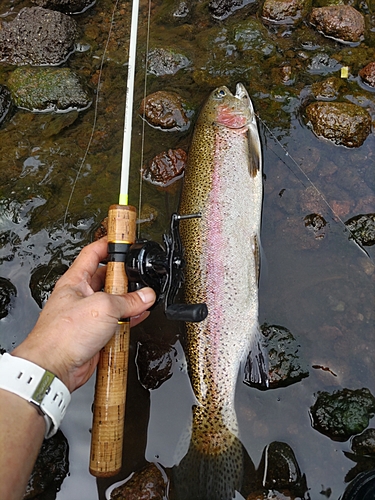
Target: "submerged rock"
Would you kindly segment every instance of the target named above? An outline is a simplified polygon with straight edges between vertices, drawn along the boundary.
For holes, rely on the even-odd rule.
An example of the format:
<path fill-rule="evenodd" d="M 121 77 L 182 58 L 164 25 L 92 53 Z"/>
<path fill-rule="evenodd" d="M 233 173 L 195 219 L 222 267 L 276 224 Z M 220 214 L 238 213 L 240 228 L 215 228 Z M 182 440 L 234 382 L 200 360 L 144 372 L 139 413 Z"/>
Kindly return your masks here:
<path fill-rule="evenodd" d="M 193 73 L 194 80 L 197 84 L 211 87 L 223 85 L 223 83 L 229 84 L 234 81 L 246 81 L 253 82 L 261 78 L 260 71 L 266 60 L 277 54 L 276 45 L 269 32 L 260 20 L 249 16 L 243 20 L 234 19 L 225 23 L 225 27 L 220 24 L 200 32 L 196 38 L 198 48 L 197 52 L 198 56 Z"/>
<path fill-rule="evenodd" d="M 71 17 L 56 11 L 45 9 L 41 7 L 26 7 L 22 9 L 14 20 L 8 23 L 4 23 L 0 32 L 0 61 L 15 65 L 58 65 L 67 59 L 74 49 L 74 43 L 77 32 L 76 23 Z"/>
<path fill-rule="evenodd" d="M 235 23 L 228 37 L 228 43 L 233 45 L 237 50 L 245 55 L 250 53 L 252 58 L 258 57 L 260 64 L 261 59 L 273 56 L 276 52 L 276 47 L 266 28 L 262 24 L 258 19 L 249 18 L 243 21 L 239 21 Z"/>
<path fill-rule="evenodd" d="M 263 499 L 267 498 L 278 499 L 289 499 L 295 498 L 304 499 L 308 489 L 305 475 L 301 473 L 300 468 L 292 448 L 286 443 L 275 441 L 266 446 L 263 452 L 257 473 L 258 477 L 258 481 L 264 489 L 262 492 L 258 492 L 247 497 L 247 500 Z"/>
<path fill-rule="evenodd" d="M 13 301 L 17 294 L 17 290 L 15 286 L 11 282 L 10 280 L 6 278 L 0 277 L 0 319 L 1 319 L 7 316 L 13 305 Z"/>
<path fill-rule="evenodd" d="M 140 382 L 145 389 L 151 390 L 159 387 L 172 376 L 172 371 L 173 363 L 177 355 L 176 351 L 173 347 L 161 345 L 160 342 L 149 341 L 144 343 L 138 343 L 136 362 L 138 373 L 138 377 Z"/>
<path fill-rule="evenodd" d="M 142 100 L 139 110 L 139 114 L 153 127 L 168 131 L 183 131 L 189 128 L 191 121 L 192 112 L 185 101 L 175 92 L 159 91 L 149 95 Z"/>
<path fill-rule="evenodd" d="M 92 103 L 89 95 L 80 82 L 79 78 L 73 71 L 68 68 L 17 68 L 11 75 L 8 82 L 9 87 L 12 93 L 13 100 L 18 107 L 30 110 L 43 112 L 47 111 L 64 112 L 72 110 L 82 110 L 87 108 Z"/>
<path fill-rule="evenodd" d="M 364 82 L 368 85 L 372 87 L 375 87 L 375 61 L 371 62 L 359 71 L 359 75 L 363 81 Z"/>
<path fill-rule="evenodd" d="M 153 463 L 150 463 L 141 470 L 136 472 L 122 485 L 114 489 L 111 493 L 110 500 L 164 500 L 167 496 L 168 481 L 165 473 Z"/>
<path fill-rule="evenodd" d="M 176 6 L 173 12 L 173 17 L 179 19 L 184 19 L 189 15 L 190 11 L 190 4 L 189 4 L 184 0 L 180 0 L 182 1 L 177 1 Z"/>
<path fill-rule="evenodd" d="M 0 84 L 0 124 L 4 121 L 8 114 L 11 108 L 11 104 L 12 104 L 10 91 L 5 86 Z"/>
<path fill-rule="evenodd" d="M 364 246 L 371 246 L 375 244 L 375 213 L 371 213 L 369 214 L 361 214 L 351 218 L 345 222 L 345 224 L 351 232 L 351 237 L 355 239 L 358 243 Z"/>
<path fill-rule="evenodd" d="M 32 0 L 33 3 L 41 7 L 63 12 L 67 14 L 77 14 L 87 10 L 90 6 L 94 5 L 96 0 Z"/>
<path fill-rule="evenodd" d="M 261 329 L 263 336 L 263 344 L 268 354 L 269 372 L 269 388 L 285 387 L 297 382 L 309 375 L 308 370 L 304 363 L 300 360 L 299 345 L 290 331 L 283 327 L 275 325 L 262 325 Z M 251 366 L 247 363 L 245 367 L 245 373 L 244 382 L 250 385 L 259 386 L 250 381 Z"/>
<path fill-rule="evenodd" d="M 27 500 L 34 498 L 40 498 L 51 499 L 56 497 L 56 493 L 60 488 L 63 481 L 69 471 L 69 449 L 68 442 L 63 433 L 59 430 L 56 435 L 48 439 L 44 440 L 42 447 L 37 459 L 28 483 L 25 495 L 22 499 Z"/>
<path fill-rule="evenodd" d="M 176 73 L 181 69 L 187 68 L 192 63 L 185 55 L 161 48 L 155 48 L 149 52 L 148 59 L 148 72 L 157 76 L 172 75 Z"/>
<path fill-rule="evenodd" d="M 321 100 L 334 100 L 339 95 L 342 88 L 346 86 L 342 79 L 334 76 L 331 76 L 322 81 L 316 82 L 312 84 L 311 89 L 312 93 L 316 99 Z"/>
<path fill-rule="evenodd" d="M 312 57 L 307 67 L 308 71 L 313 74 L 320 74 L 325 75 L 328 73 L 333 73 L 339 71 L 342 65 L 334 58 L 329 56 L 326 52 L 320 52 Z"/>
<path fill-rule="evenodd" d="M 375 471 L 375 428 L 368 428 L 361 434 L 353 437 L 351 445 L 352 452 L 343 451 L 346 457 L 354 462 L 355 466 L 346 474 L 345 481 L 349 482 L 355 479 L 360 474 L 366 471 Z M 361 496 L 358 500 L 363 500 Z"/>
<path fill-rule="evenodd" d="M 375 469 L 369 471 L 361 473 L 349 484 L 340 500 L 373 500 L 375 497 Z"/>
<path fill-rule="evenodd" d="M 146 203 L 142 205 L 137 222 L 138 223 L 143 225 L 143 228 L 147 227 L 151 225 L 155 222 L 158 217 L 158 212 L 156 208 L 151 205 L 147 203 Z"/>
<path fill-rule="evenodd" d="M 324 237 L 325 235 L 325 231 L 324 229 L 327 224 L 326 220 L 319 214 L 314 213 L 308 215 L 304 217 L 305 227 L 313 231 L 314 235 L 316 239 L 320 239 Z"/>
<path fill-rule="evenodd" d="M 183 176 L 187 160 L 187 153 L 181 149 L 170 149 L 157 155 L 147 164 L 142 169 L 142 175 L 143 179 L 150 183 L 160 187 L 165 187 L 171 184 Z"/>
<path fill-rule="evenodd" d="M 311 7 L 311 0 L 265 0 L 262 11 L 262 17 L 269 21 L 284 24 L 292 24 L 304 18 Z"/>
<path fill-rule="evenodd" d="M 221 20 L 225 19 L 232 14 L 243 7 L 251 3 L 255 3 L 254 0 L 210 0 L 208 7 L 211 14 L 214 19 Z"/>
<path fill-rule="evenodd" d="M 32 296 L 40 308 L 42 308 L 44 304 L 48 299 L 53 290 L 55 285 L 57 281 L 64 273 L 68 268 L 67 266 L 63 265 L 56 266 L 46 265 L 40 265 L 32 272 L 29 284 L 30 291 Z"/>
<path fill-rule="evenodd" d="M 375 428 L 367 428 L 363 433 L 359 435 L 354 437 L 352 441 L 352 449 L 354 454 L 361 455 L 366 455 L 371 456 L 371 455 L 375 457 Z"/>
<path fill-rule="evenodd" d="M 316 135 L 330 140 L 338 145 L 343 145 L 347 147 L 357 147 L 361 146 L 371 131 L 371 118 L 368 112 L 363 108 L 355 104 L 343 102 L 326 102 L 318 101 L 308 105 L 305 111 L 307 119 Z"/>
<path fill-rule="evenodd" d="M 355 390 L 345 389 L 336 391 L 332 393 L 324 392 L 319 392 L 315 403 L 310 409 L 313 425 L 316 430 L 330 437 L 331 439 L 339 441 L 345 441 L 354 435 L 362 432 L 369 425 L 369 419 L 373 417 L 375 413 L 375 398 L 367 388 Z"/>
<path fill-rule="evenodd" d="M 320 32 L 326 36 L 345 43 L 355 43 L 360 41 L 363 39 L 365 28 L 365 23 L 364 16 L 350 5 L 330 5 L 332 6 L 321 7 L 313 9 L 310 16 L 310 23 Z"/>
<path fill-rule="evenodd" d="M 64 129 L 68 128 L 78 119 L 79 113 L 77 110 L 73 110 L 67 113 L 52 113 L 45 117 L 44 126 L 42 133 L 42 137 L 50 137 L 55 136 L 61 133 Z"/>

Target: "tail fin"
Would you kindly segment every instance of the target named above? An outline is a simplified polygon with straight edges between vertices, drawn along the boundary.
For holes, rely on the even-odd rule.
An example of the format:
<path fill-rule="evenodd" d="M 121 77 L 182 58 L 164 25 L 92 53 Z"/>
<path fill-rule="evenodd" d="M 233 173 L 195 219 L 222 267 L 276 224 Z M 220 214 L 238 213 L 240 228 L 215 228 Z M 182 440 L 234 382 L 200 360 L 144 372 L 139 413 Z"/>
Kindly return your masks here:
<path fill-rule="evenodd" d="M 241 489 L 243 471 L 242 470 L 243 457 L 242 454 L 242 445 L 236 437 L 225 452 L 213 454 L 203 453 L 191 442 L 189 449 L 187 453 L 178 466 L 175 466 L 173 476 L 176 495 L 176 500 L 231 500 L 235 495 L 235 491 Z"/>
<path fill-rule="evenodd" d="M 240 440 L 228 429 L 221 425 L 215 427 L 215 416 L 203 423 L 203 419 L 197 418 L 197 414 L 202 408 L 196 407 L 190 445 L 186 454 L 179 464 L 173 468 L 174 489 L 176 500 L 230 500 L 234 498 L 237 491 L 241 491 L 244 473 L 244 464 L 249 465 L 249 459 L 251 464 L 250 476 L 255 477 L 255 468 L 248 456 Z"/>

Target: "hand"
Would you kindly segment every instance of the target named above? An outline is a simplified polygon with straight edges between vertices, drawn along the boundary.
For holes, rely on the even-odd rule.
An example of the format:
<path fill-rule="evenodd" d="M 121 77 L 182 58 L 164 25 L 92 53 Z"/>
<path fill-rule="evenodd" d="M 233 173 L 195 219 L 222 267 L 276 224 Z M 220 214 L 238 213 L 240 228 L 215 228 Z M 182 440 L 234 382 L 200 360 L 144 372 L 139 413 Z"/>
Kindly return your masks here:
<path fill-rule="evenodd" d="M 103 287 L 106 267 L 98 267 L 99 263 L 107 256 L 107 240 L 104 238 L 85 247 L 67 272 L 59 279 L 34 328 L 27 338 L 11 354 L 27 359 L 50 371 L 60 378 L 71 392 L 85 383 L 91 376 L 98 362 L 100 349 L 107 343 L 114 333 L 120 318 L 133 317 L 130 324 L 133 326 L 143 320 L 149 313 L 145 311 L 155 302 L 155 292 L 150 288 L 144 288 L 138 291 L 122 295 L 112 295 L 99 291 Z"/>

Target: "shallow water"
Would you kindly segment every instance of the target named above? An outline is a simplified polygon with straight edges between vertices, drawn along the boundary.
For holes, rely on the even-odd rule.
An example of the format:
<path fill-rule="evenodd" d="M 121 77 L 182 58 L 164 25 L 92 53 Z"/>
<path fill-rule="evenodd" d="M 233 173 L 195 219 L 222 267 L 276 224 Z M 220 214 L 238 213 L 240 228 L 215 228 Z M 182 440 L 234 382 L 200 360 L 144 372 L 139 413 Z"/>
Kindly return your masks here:
<path fill-rule="evenodd" d="M 150 46 L 164 47 L 186 52 L 195 62 L 191 69 L 171 77 L 148 77 L 147 93 L 165 88 L 179 92 L 196 109 L 219 80 L 233 88 L 240 76 L 253 99 L 255 107 L 268 128 L 260 124 L 265 173 L 262 239 L 264 253 L 260 289 L 260 322 L 288 327 L 298 340 L 303 358 L 309 367 L 309 377 L 287 388 L 265 391 L 247 387 L 239 380 L 236 402 L 242 440 L 256 467 L 266 445 L 273 441 L 284 441 L 293 448 L 302 472 L 306 474 L 311 500 L 325 498 L 321 491 L 333 490 L 330 498 L 337 500 L 345 488 L 344 477 L 354 464 L 342 454 L 350 449 L 350 442 L 335 442 L 312 429 L 309 413 L 316 391 L 367 387 L 375 394 L 372 348 L 374 339 L 374 268 L 372 260 L 354 243 L 350 241 L 342 221 L 355 215 L 374 211 L 374 134 L 359 148 L 351 150 L 317 139 L 302 121 L 300 90 L 330 74 L 339 75 L 340 64 L 333 71 L 322 66 L 317 70 L 297 69 L 298 54 L 305 45 L 298 41 L 302 33 L 315 43 L 316 52 L 330 55 L 340 53 L 343 61 L 349 57 L 347 48 L 317 35 L 306 26 L 273 33 L 274 40 L 297 73 L 295 84 L 282 85 L 270 77 L 270 69 L 279 67 L 280 59 L 265 58 L 258 67 L 239 75 L 234 68 L 243 63 L 243 58 L 235 56 L 227 45 L 226 74 L 206 75 L 203 70 L 207 34 L 217 26 L 206 14 L 179 26 L 165 23 L 160 5 L 153 4 Z M 1 220 L 0 275 L 10 279 L 17 289 L 17 296 L 10 314 L 0 321 L 0 346 L 9 350 L 25 337 L 35 322 L 40 310 L 30 292 L 30 277 L 41 264 L 51 269 L 69 264 L 82 246 L 92 239 L 93 231 L 105 216 L 110 204 L 117 202 L 121 156 L 129 3 L 116 8 L 114 29 L 102 71 L 94 136 L 85 156 L 95 118 L 95 106 L 80 114 L 38 115 L 19 110 L 0 130 L 0 214 Z M 119 477 L 98 483 L 88 472 L 93 380 L 74 394 L 71 406 L 62 426 L 70 445 L 70 472 L 57 496 L 58 500 L 105 498 L 104 491 L 112 483 L 126 477 L 149 461 L 156 460 L 166 466 L 172 466 L 180 437 L 188 424 L 192 400 L 182 351 L 183 329 L 181 325 L 167 322 L 157 309 L 150 319 L 132 331 L 123 470 Z M 110 2 L 100 3 L 77 19 L 82 30 L 81 43 L 90 43 L 91 50 L 71 56 L 68 64 L 91 81 L 94 95 L 113 6 Z M 151 336 L 176 347 L 177 353 L 173 376 L 158 389 L 148 392 L 138 383 L 134 359 L 137 343 Z M 170 214 L 177 208 L 180 184 L 168 192 L 143 183 L 141 205 L 148 202 L 159 212 L 154 225 L 141 227 L 139 235 L 159 241 L 168 227 Z M 164 133 L 145 126 L 144 159 L 171 147 L 188 147 L 190 134 Z M 142 122 L 137 116 L 134 121 L 134 136 L 130 202 L 138 207 Z M 135 103 L 141 101 L 147 5 L 141 5 L 138 82 Z M 320 240 L 304 226 L 304 217 L 312 212 L 320 213 L 328 223 Z M 358 85 L 353 76 L 348 83 L 348 98 L 356 102 Z M 2 12 L 29 4 L 22 2 L 4 2 Z M 374 111 L 374 93 L 364 90 L 368 108 Z M 0 69 L 1 82 L 6 83 L 10 67 Z M 241 19 L 238 12 L 235 18 L 222 22 L 220 29 Z M 332 372 L 312 368 L 313 364 L 328 367 Z M 201 37 L 195 45 L 193 25 Z M 362 44 L 373 48 L 372 39 Z M 369 254 L 374 257 L 373 247 L 367 247 Z"/>

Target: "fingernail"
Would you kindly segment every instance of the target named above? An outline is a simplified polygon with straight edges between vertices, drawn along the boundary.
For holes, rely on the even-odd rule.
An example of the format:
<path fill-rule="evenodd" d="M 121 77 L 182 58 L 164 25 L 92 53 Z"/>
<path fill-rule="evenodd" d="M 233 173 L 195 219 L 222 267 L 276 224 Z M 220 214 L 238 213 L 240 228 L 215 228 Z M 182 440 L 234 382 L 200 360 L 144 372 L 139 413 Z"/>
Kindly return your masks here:
<path fill-rule="evenodd" d="M 147 288 L 147 287 L 136 291 L 136 292 L 140 297 L 142 301 L 142 302 L 147 303 L 153 302 L 155 299 L 155 293 L 152 288 Z"/>

